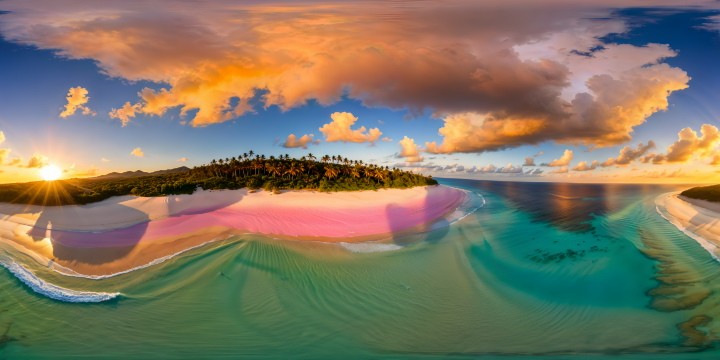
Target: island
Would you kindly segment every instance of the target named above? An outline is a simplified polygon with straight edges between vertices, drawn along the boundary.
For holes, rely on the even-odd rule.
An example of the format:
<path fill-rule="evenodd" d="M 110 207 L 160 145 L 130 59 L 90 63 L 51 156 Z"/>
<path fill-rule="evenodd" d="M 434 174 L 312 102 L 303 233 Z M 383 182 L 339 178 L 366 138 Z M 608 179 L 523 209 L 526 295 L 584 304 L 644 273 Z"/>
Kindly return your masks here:
<path fill-rule="evenodd" d="M 680 192 L 674 192 L 661 195 L 656 200 L 656 210 L 667 220 L 696 241 L 714 257 L 720 260 L 720 185 L 712 185 L 691 188 Z"/>
<path fill-rule="evenodd" d="M 288 156 L 267 157 L 250 152 L 239 157 L 212 161 L 207 165 L 151 173 L 135 172 L 110 174 L 94 178 L 0 185 L 0 245 L 8 246 L 62 273 L 90 277 L 106 277 L 154 264 L 180 253 L 212 242 L 246 234 L 256 234 L 284 240 L 334 242 L 390 241 L 400 233 L 423 231 L 458 209 L 468 196 L 462 190 L 440 185 L 431 177 L 350 160 L 337 156 L 323 156 L 318 160 L 311 154 L 296 160 Z"/>

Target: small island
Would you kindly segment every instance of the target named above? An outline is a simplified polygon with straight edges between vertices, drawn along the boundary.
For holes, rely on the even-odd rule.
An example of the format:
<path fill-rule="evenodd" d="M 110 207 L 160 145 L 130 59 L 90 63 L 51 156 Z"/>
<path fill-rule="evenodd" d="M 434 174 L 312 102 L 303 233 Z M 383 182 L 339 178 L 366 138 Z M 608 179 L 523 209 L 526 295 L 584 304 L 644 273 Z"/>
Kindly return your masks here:
<path fill-rule="evenodd" d="M 0 202 L 49 206 L 87 204 L 104 200 L 114 196 L 132 195 L 148 197 L 187 194 L 191 194 L 198 189 L 212 190 L 259 189 L 275 192 L 286 190 L 314 190 L 326 192 L 407 188 L 438 184 L 431 177 L 372 164 L 365 164 L 361 161 L 352 161 L 339 155 L 316 157 L 311 153 L 298 159 L 286 155 L 266 157 L 250 151 L 236 157 L 214 160 L 207 164 L 190 169 L 185 167 L 148 173 L 141 171 L 109 174 L 93 178 L 76 179 L 7 184 L 0 184 Z"/>
<path fill-rule="evenodd" d="M 440 185 L 431 177 L 350 160 L 337 156 L 323 156 L 318 160 L 311 154 L 298 160 L 287 156 L 267 157 L 250 152 L 239 157 L 213 161 L 203 166 L 165 170 L 153 173 L 137 172 L 113 173 L 94 178 L 0 185 L 0 245 L 6 245 L 61 273 L 94 277 L 110 276 L 158 263 L 177 254 L 215 241 L 255 234 L 283 240 L 342 243 L 373 241 L 392 241 L 399 234 L 425 231 L 440 220 L 449 223 L 450 218 L 467 199 L 466 191 Z"/>

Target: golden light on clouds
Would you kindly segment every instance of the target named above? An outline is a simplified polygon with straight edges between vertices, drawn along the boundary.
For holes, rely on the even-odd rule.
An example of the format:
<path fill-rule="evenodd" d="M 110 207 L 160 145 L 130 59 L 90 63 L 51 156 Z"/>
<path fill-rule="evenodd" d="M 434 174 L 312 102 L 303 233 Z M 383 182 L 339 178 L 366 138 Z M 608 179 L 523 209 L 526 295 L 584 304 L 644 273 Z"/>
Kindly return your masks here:
<path fill-rule="evenodd" d="M 75 114 L 78 110 L 84 115 L 96 115 L 96 113 L 87 106 L 89 101 L 88 90 L 80 86 L 69 88 L 66 98 L 67 103 L 66 104 L 63 111 L 58 115 L 62 118 L 66 118 Z"/>
<path fill-rule="evenodd" d="M 140 158 L 144 157 L 145 155 L 144 151 L 139 147 L 135 148 L 129 154 L 132 155 L 132 156 Z"/>
<path fill-rule="evenodd" d="M 332 121 L 319 128 L 319 130 L 324 136 L 326 142 L 344 142 L 361 143 L 366 142 L 373 143 L 379 140 L 383 133 L 377 128 L 368 129 L 364 126 L 354 129 L 352 127 L 359 119 L 351 113 L 347 112 L 335 112 L 330 115 Z"/>
<path fill-rule="evenodd" d="M 137 99 L 124 99 L 109 115 L 120 120 L 123 126 L 139 114 L 162 115 L 177 108 L 184 123 L 199 127 L 225 122 L 253 111 L 255 106 L 277 106 L 286 111 L 314 100 L 326 106 L 346 96 L 366 105 L 408 110 L 412 115 L 430 111 L 445 122 L 440 131 L 442 140 L 425 144 L 429 152 L 440 153 L 492 151 L 548 141 L 595 146 L 614 146 L 631 140 L 632 131 L 654 113 L 668 109 L 667 96 L 686 87 L 690 79 L 684 71 L 663 62 L 677 53 L 665 44 L 628 45 L 602 41 L 605 36 L 626 31 L 627 26 L 622 19 L 601 18 L 621 2 L 594 1 L 577 4 L 561 1 L 539 4 L 528 0 L 510 4 L 498 1 L 429 2 L 412 6 L 382 6 L 368 1 L 339 5 L 313 3 L 263 3 L 244 5 L 221 2 L 202 2 L 202 16 L 198 16 L 197 4 L 167 1 L 154 2 L 162 13 L 135 2 L 92 4 L 63 0 L 51 14 L 33 0 L 3 2 L 9 11 L 0 27 L 7 39 L 55 51 L 69 58 L 92 59 L 110 76 L 131 80 L 150 80 L 159 85 L 141 90 Z M 336 121 L 323 128 L 327 141 L 373 142 L 379 139 L 380 130 L 354 131 Z M 86 109 L 87 90 L 79 87 L 71 89 L 64 114 Z M 257 105 L 249 103 L 256 96 L 260 97 Z"/>

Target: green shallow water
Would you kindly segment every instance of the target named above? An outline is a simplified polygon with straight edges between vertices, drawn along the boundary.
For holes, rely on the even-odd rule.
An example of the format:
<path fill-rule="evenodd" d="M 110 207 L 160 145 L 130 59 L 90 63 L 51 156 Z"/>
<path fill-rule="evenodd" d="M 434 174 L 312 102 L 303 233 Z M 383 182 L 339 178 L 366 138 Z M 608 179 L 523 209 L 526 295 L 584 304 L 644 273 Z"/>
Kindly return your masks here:
<path fill-rule="evenodd" d="M 489 358 L 599 358 L 617 356 L 645 359 L 717 359 L 717 336 L 720 332 L 720 265 L 703 248 L 656 214 L 654 198 L 675 188 L 660 186 L 537 184 L 442 180 L 446 184 L 466 189 L 476 194 L 470 207 L 485 205 L 458 222 L 424 233 L 392 239 L 402 249 L 358 254 L 333 244 L 286 242 L 254 236 L 237 237 L 185 253 L 162 264 L 104 280 L 72 278 L 51 273 L 20 257 L 16 258 L 48 282 L 72 289 L 123 293 L 121 297 L 106 303 L 76 304 L 55 301 L 36 294 L 6 270 L 0 270 L 0 359 L 87 358 L 412 358 L 478 357 Z"/>

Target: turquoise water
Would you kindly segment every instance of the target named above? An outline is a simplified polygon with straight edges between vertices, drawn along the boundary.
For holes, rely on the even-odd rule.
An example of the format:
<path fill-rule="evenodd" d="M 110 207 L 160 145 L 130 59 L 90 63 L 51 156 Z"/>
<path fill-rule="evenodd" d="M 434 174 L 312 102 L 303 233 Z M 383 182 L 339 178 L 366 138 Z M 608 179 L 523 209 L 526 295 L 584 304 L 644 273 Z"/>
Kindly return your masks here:
<path fill-rule="evenodd" d="M 286 242 L 254 236 L 237 237 L 186 253 L 159 265 L 103 280 L 66 277 L 51 273 L 16 255 L 15 260 L 25 264 L 45 281 L 71 289 L 123 294 L 112 301 L 92 304 L 64 303 L 37 294 L 7 270 L 0 268 L 0 359 L 87 358 L 359 358 L 576 358 L 617 356 L 645 359 L 717 359 L 717 337 L 720 332 L 720 264 L 696 243 L 659 216 L 653 203 L 657 195 L 680 188 L 664 186 L 543 184 L 444 179 L 442 183 L 472 191 L 474 195 L 468 209 L 484 205 L 460 221 L 422 234 L 404 235 L 391 240 L 396 246 L 362 247 L 376 252 L 356 253 L 334 244 Z"/>

